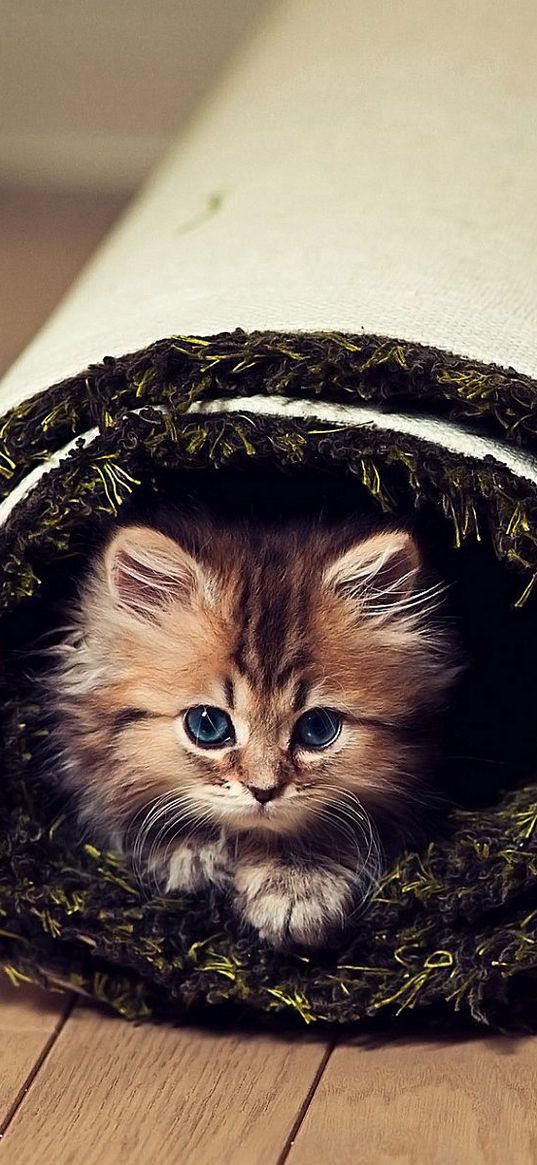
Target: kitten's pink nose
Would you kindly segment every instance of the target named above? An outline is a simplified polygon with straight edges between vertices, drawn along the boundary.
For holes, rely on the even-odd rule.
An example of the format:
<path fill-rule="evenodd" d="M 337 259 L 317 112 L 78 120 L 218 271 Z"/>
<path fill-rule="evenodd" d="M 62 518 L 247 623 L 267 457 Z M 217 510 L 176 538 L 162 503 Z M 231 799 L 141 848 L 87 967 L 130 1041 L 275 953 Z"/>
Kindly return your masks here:
<path fill-rule="evenodd" d="M 257 801 L 263 804 L 267 803 L 269 800 L 273 799 L 277 791 L 275 787 L 263 788 L 252 786 L 248 786 L 250 791 Z"/>

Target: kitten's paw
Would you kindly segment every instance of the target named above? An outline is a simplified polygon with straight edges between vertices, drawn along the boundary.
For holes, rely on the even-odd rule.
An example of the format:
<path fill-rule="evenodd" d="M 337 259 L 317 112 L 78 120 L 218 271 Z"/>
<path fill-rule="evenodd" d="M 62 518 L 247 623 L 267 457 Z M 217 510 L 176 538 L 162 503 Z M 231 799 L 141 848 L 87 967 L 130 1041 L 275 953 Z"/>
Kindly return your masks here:
<path fill-rule="evenodd" d="M 342 930 L 352 907 L 352 879 L 335 869 L 314 869 L 297 866 L 289 867 L 260 862 L 241 869 L 236 874 L 235 883 L 238 893 L 236 907 L 242 919 L 257 930 L 262 940 L 275 949 L 283 949 L 295 946 L 319 947 L 327 943 L 336 931 Z"/>
<path fill-rule="evenodd" d="M 228 864 L 228 855 L 224 840 L 220 838 L 212 842 L 191 841 L 178 844 L 171 855 L 167 864 L 165 886 L 166 893 L 171 893 L 175 891 L 193 892 L 210 885 L 223 886 L 229 882 L 231 874 Z"/>

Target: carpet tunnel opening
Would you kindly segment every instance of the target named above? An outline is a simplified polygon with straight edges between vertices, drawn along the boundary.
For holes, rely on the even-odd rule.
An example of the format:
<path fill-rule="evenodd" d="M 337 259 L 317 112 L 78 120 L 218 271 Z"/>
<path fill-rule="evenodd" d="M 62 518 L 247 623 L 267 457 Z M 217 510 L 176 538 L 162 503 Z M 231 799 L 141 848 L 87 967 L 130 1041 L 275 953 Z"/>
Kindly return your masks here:
<path fill-rule="evenodd" d="M 535 415 L 523 383 L 510 374 L 393 342 L 329 337 L 237 337 L 202 342 L 190 338 L 90 370 L 82 394 L 80 378 L 42 394 L 7 417 L 3 429 L 4 500 L 0 580 L 4 778 L 0 793 L 0 960 L 12 973 L 96 995 L 127 1016 L 176 1015 L 202 1003 L 227 1004 L 337 1023 L 412 1009 L 460 1009 L 474 1021 L 531 1025 L 530 1002 L 536 929 L 533 914 L 537 804 L 535 727 L 537 612 L 537 465 L 532 456 Z M 236 928 L 224 898 L 216 894 L 146 902 L 117 856 L 100 852 L 89 837 L 79 837 L 49 770 L 45 773 L 46 730 L 33 676 L 39 665 L 34 645 L 53 628 L 100 541 L 116 521 L 150 512 L 161 501 L 183 506 L 190 499 L 205 501 L 215 513 L 275 519 L 301 514 L 335 520 L 353 515 L 388 516 L 413 527 L 439 575 L 449 583 L 449 605 L 470 662 L 447 719 L 436 778 L 455 808 L 418 849 L 399 854 L 367 913 L 353 925 L 337 951 L 304 957 L 276 955 Z M 241 363 L 246 366 L 247 388 L 236 385 Z M 478 395 L 469 405 L 469 384 Z"/>

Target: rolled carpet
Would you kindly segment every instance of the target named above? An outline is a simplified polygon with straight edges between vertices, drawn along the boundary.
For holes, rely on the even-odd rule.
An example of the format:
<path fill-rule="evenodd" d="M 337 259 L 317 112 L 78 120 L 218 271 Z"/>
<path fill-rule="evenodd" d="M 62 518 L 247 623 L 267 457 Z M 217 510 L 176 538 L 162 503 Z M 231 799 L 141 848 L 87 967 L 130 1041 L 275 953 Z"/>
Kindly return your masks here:
<path fill-rule="evenodd" d="M 276 9 L 186 140 L 57 316 L 5 382 L 0 433 L 0 592 L 2 639 L 2 783 L 0 789 L 0 964 L 15 983 L 27 979 L 99 998 L 127 1017 L 175 1016 L 208 1004 L 337 1023 L 397 1013 L 451 1024 L 454 1016 L 502 1027 L 535 1027 L 537 908 L 537 798 L 535 728 L 537 605 L 537 364 L 531 326 L 533 303 L 528 267 L 537 201 L 529 200 L 532 172 L 525 135 L 532 71 L 515 87 L 511 64 L 527 52 L 530 7 L 520 3 L 516 28 L 496 6 L 451 4 L 434 16 L 415 1 L 399 12 L 390 4 L 356 5 L 306 0 Z M 355 919 L 339 949 L 309 955 L 275 954 L 237 928 L 225 898 L 216 893 L 148 900 L 119 858 L 78 834 L 48 762 L 42 701 L 27 664 L 28 652 L 74 584 L 101 532 L 127 507 L 195 494 L 240 496 L 250 508 L 284 495 L 288 506 L 312 504 L 412 518 L 434 547 L 439 567 L 450 582 L 471 665 L 450 717 L 442 773 L 452 811 L 416 846 L 397 856 L 363 917 Z M 462 115 L 461 88 L 450 67 L 454 53 L 462 65 L 481 130 Z M 189 218 L 190 191 L 207 191 L 207 213 Z M 320 228 L 330 235 L 330 248 L 318 246 Z M 500 287 L 505 328 L 498 330 Z M 511 163 L 516 146 L 518 175 L 513 182 Z M 327 100 L 314 102 L 319 82 Z"/>

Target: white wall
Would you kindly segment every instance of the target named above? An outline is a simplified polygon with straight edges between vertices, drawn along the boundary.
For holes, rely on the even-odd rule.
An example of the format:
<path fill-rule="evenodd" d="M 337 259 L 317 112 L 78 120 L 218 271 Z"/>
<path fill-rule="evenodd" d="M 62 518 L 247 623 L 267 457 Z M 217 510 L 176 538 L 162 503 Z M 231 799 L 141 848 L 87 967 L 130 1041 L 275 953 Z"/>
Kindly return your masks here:
<path fill-rule="evenodd" d="M 113 190 L 136 186 L 162 153 L 250 27 L 268 0 L 0 0 L 0 181 Z"/>

